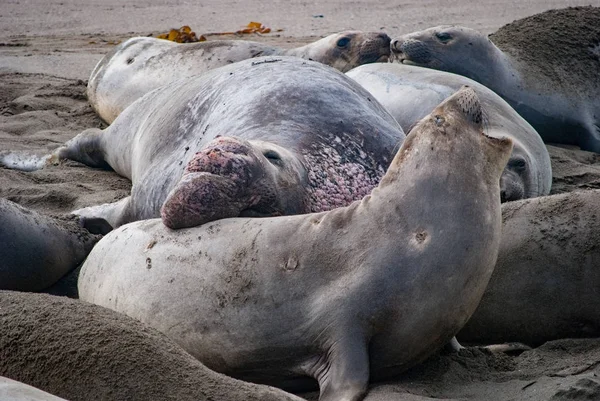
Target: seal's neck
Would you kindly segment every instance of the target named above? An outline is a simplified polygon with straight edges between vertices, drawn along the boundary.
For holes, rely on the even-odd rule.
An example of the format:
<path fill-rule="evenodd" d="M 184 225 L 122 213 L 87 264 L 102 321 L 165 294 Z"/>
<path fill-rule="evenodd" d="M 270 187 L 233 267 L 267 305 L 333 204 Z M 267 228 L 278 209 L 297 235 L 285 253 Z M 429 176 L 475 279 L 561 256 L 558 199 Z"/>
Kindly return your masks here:
<path fill-rule="evenodd" d="M 490 41 L 489 51 L 485 54 L 475 60 L 472 60 L 464 64 L 470 67 L 463 72 L 457 71 L 460 75 L 466 76 L 486 86 L 496 92 L 503 93 L 506 87 L 513 87 L 518 84 L 521 78 L 514 66 L 513 61 L 508 55 L 503 52 Z"/>

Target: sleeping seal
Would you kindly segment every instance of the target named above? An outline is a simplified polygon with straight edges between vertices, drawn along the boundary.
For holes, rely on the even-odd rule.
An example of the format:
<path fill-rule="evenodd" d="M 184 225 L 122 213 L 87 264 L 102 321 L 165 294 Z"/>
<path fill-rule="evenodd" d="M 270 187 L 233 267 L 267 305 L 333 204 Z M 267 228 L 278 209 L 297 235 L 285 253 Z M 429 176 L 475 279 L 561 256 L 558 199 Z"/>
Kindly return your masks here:
<path fill-rule="evenodd" d="M 385 33 L 375 32 L 347 31 L 328 36 L 313 43 L 293 49 L 282 49 L 258 42 L 238 40 L 222 40 L 184 44 L 148 37 L 137 37 L 129 39 L 118 46 L 101 60 L 94 69 L 88 82 L 87 95 L 92 106 L 103 120 L 110 123 L 129 105 L 145 94 L 158 87 L 175 80 L 203 73 L 209 70 L 246 59 L 262 56 L 284 55 L 300 57 L 329 65 L 343 72 L 362 64 L 388 60 L 390 39 Z"/>
<path fill-rule="evenodd" d="M 492 91 L 472 80 L 452 73 L 405 65 L 389 64 L 363 65 L 346 73 L 371 93 L 395 118 L 406 132 L 417 122 L 429 113 L 442 101 L 464 85 L 468 85 L 476 91 L 486 111 L 484 118 L 486 134 L 496 137 L 510 137 L 513 141 L 513 152 L 503 173 L 500 185 L 502 202 L 547 195 L 550 191 L 552 182 L 552 170 L 548 151 L 538 133 L 515 111 L 500 97 Z"/>

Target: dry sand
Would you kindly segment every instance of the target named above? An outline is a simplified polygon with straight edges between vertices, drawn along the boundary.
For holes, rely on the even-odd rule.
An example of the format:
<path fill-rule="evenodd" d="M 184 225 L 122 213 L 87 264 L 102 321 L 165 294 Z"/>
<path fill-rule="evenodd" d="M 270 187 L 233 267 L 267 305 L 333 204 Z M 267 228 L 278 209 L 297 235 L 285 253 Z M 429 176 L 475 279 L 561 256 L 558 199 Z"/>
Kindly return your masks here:
<path fill-rule="evenodd" d="M 0 151 L 17 150 L 43 155 L 88 127 L 104 127 L 104 123 L 93 113 L 85 98 L 85 82 L 96 62 L 118 42 L 131 36 L 156 34 L 188 23 L 198 34 L 236 30 L 251 21 L 259 21 L 281 32 L 243 37 L 291 48 L 342 29 L 383 30 L 392 36 L 440 24 L 461 24 L 489 33 L 514 20 L 551 8 L 572 5 L 600 5 L 600 1 L 482 1 L 475 3 L 460 1 L 385 2 L 380 0 L 367 2 L 241 1 L 170 2 L 151 0 L 142 2 L 120 1 L 100 2 L 68 0 L 5 0 L 0 7 L 0 102 Z M 437 356 L 391 383 L 375 385 L 367 400 L 424 400 L 433 399 L 504 400 L 600 400 L 600 340 L 564 340 L 550 343 L 517 356 L 497 355 L 471 348 L 456 355 Z M 117 200 L 129 194 L 130 183 L 112 172 L 91 169 L 73 161 L 28 174 L 0 168 L 0 196 L 45 213 L 66 213 L 76 208 Z M 569 148 L 549 146 L 554 173 L 553 193 L 600 187 L 600 155 Z M 220 36 L 208 35 L 209 41 Z"/>

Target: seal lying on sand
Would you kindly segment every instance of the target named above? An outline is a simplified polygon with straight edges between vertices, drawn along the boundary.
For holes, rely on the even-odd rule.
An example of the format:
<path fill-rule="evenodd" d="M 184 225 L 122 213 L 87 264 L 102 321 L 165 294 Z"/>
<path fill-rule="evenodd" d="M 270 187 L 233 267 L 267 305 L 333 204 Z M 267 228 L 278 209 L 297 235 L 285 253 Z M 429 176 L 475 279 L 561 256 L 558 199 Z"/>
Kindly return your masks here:
<path fill-rule="evenodd" d="M 101 118 L 110 123 L 129 105 L 142 96 L 152 90 L 175 80 L 203 73 L 209 70 L 246 59 L 262 56 L 284 55 L 301 57 L 329 65 L 343 72 L 347 71 L 359 65 L 380 61 L 388 61 L 390 38 L 384 33 L 374 32 L 348 31 L 332 35 L 302 47 L 287 50 L 267 45 L 263 43 L 239 40 L 221 40 L 188 44 L 179 44 L 165 40 L 148 37 L 136 37 L 123 42 L 101 60 L 94 69 L 89 80 L 87 94 L 89 101 Z"/>
<path fill-rule="evenodd" d="M 600 7 L 580 7 L 554 10 L 516 21 L 502 28 L 490 38 L 469 28 L 450 26 L 440 26 L 402 36 L 392 41 L 392 50 L 399 61 L 455 73 L 469 77 L 490 88 L 501 96 L 534 127 L 546 142 L 578 145 L 585 150 L 600 152 Z"/>
<path fill-rule="evenodd" d="M 10 201 L 0 198 L 0 290 L 39 291 L 52 285 L 63 276 L 76 267 L 83 261 L 100 237 L 92 234 L 84 228 L 79 218 L 52 218 L 24 208 Z"/>
<path fill-rule="evenodd" d="M 9 379 L 4 377 L 0 377 L 0 400 L 7 401 L 67 401 L 62 398 L 57 397 L 33 387 L 20 382 Z"/>
<path fill-rule="evenodd" d="M 294 57 L 266 57 L 244 61 L 162 87 L 150 93 L 130 107 L 106 130 L 92 129 L 85 131 L 57 150 L 54 156 L 76 160 L 95 167 L 110 166 L 119 174 L 133 180 L 132 195 L 116 203 L 83 209 L 75 212 L 85 217 L 103 217 L 114 227 L 136 220 L 158 217 L 161 210 L 165 224 L 172 228 L 187 227 L 226 217 L 292 214 L 322 211 L 345 205 L 368 194 L 378 183 L 393 156 L 394 148 L 405 138 L 401 127 L 370 94 L 354 81 L 328 66 Z"/>
<path fill-rule="evenodd" d="M 252 400 L 256 401 L 277 400 L 300 401 L 299 398 L 277 389 L 243 382 L 215 373 L 204 366 L 164 335 L 124 315 L 80 301 L 49 295 L 0 291 L 0 375 L 15 379 L 72 401 L 111 400 L 158 400 L 189 401 L 208 400 L 233 401 Z"/>
<path fill-rule="evenodd" d="M 316 214 L 258 219 L 246 218 L 226 219 L 190 229 L 170 231 L 158 219 L 133 223 L 112 232 L 101 240 L 83 265 L 78 285 L 81 299 L 128 314 L 164 332 L 210 368 L 248 380 L 298 388 L 306 384 L 306 375 L 319 381 L 322 401 L 362 399 L 369 379 L 397 373 L 427 357 L 449 341 L 474 311 L 486 286 L 496 261 L 501 226 L 499 180 L 512 148 L 511 140 L 493 138 L 483 135 L 481 106 L 474 91 L 466 87 L 440 105 L 413 130 L 398 152 L 378 187 L 368 196 L 350 206 Z"/>
<path fill-rule="evenodd" d="M 600 287 L 600 233 L 598 229 L 600 222 L 600 189 L 569 193 L 504 204 L 502 238 L 497 264 L 492 277 L 479 306 L 458 337 L 462 341 L 481 343 L 520 342 L 535 346 L 551 340 L 575 337 L 600 337 L 600 298 L 598 294 Z"/>
<path fill-rule="evenodd" d="M 501 98 L 489 89 L 468 78 L 454 74 L 422 68 L 397 64 L 372 64 L 358 67 L 346 73 L 371 93 L 395 118 L 406 132 L 417 122 L 429 113 L 442 101 L 464 85 L 468 85 L 476 91 L 486 111 L 484 118 L 486 134 L 495 137 L 510 137 L 514 144 L 512 154 L 502 176 L 500 185 L 502 201 L 510 201 L 549 194 L 552 182 L 552 171 L 548 152 L 538 133 Z"/>

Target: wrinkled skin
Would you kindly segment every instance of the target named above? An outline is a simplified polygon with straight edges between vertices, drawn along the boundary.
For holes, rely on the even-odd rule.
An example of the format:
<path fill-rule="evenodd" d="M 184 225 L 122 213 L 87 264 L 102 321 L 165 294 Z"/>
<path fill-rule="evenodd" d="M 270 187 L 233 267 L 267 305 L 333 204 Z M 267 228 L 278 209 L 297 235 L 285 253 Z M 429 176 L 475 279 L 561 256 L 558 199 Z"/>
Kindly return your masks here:
<path fill-rule="evenodd" d="M 491 138 L 483 134 L 481 105 L 474 91 L 466 87 L 440 105 L 411 132 L 391 163 L 379 186 L 368 196 L 345 207 L 322 213 L 257 219 L 239 218 L 225 219 L 189 229 L 170 231 L 158 220 L 136 222 L 112 232 L 99 243 L 84 264 L 78 283 L 81 299 L 127 314 L 163 332 L 212 369 L 240 378 L 300 390 L 318 381 L 321 401 L 362 400 L 370 379 L 398 373 L 427 357 L 448 342 L 469 318 L 480 300 L 496 261 L 501 229 L 499 178 L 513 148 L 510 139 Z M 473 167 L 464 168 L 467 159 Z"/>
<path fill-rule="evenodd" d="M 505 168 L 500 182 L 501 198 L 503 202 L 548 195 L 551 189 L 552 171 L 548 152 L 538 133 L 501 98 L 489 89 L 468 78 L 454 74 L 406 65 L 388 63 L 359 66 L 346 74 L 364 87 L 387 109 L 403 128 L 407 132 L 443 100 L 464 85 L 468 85 L 476 90 L 485 110 L 484 126 L 486 134 L 495 137 L 509 137 L 514 141 L 513 152 Z"/>
<path fill-rule="evenodd" d="M 284 55 L 295 56 L 329 65 L 344 72 L 362 64 L 387 61 L 390 54 L 390 39 L 385 33 L 375 32 L 346 31 L 331 35 L 310 44 L 292 49 L 282 49 L 258 42 L 238 40 L 222 40 L 184 44 L 179 44 L 165 40 L 148 37 L 134 37 L 122 43 L 104 57 L 95 67 L 90 77 L 87 90 L 87 95 L 91 105 L 105 122 L 112 123 L 121 112 L 137 99 L 154 89 L 176 80 L 203 73 L 209 70 L 247 59 L 263 56 Z"/>

